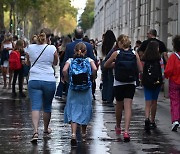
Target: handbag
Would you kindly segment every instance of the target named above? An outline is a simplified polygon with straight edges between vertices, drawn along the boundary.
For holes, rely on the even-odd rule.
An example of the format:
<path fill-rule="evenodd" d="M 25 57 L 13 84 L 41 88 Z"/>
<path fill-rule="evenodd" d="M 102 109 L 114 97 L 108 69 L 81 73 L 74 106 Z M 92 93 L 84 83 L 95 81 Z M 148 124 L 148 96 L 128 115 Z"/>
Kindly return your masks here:
<path fill-rule="evenodd" d="M 29 72 L 30 70 L 35 64 L 40 57 L 47 47 L 48 45 L 45 46 L 45 47 L 37 58 L 34 62 L 31 67 L 28 65 L 23 65 L 23 72 L 24 76 L 29 76 Z"/>

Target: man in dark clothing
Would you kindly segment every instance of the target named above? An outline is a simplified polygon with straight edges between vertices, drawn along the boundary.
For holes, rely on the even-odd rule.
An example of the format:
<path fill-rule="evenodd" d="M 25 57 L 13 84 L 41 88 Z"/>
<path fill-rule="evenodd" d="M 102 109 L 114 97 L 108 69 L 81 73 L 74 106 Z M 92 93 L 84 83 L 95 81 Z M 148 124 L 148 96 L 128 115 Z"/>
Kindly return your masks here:
<path fill-rule="evenodd" d="M 67 44 L 66 47 L 63 61 L 61 67 L 62 65 L 62 69 L 60 70 L 62 70 L 66 62 L 69 58 L 73 58 L 74 54 L 74 49 L 77 43 L 78 44 L 79 42 L 83 42 L 86 46 L 87 49 L 86 56 L 91 58 L 92 59 L 96 62 L 96 59 L 93 53 L 93 48 L 91 44 L 83 41 L 82 38 L 83 40 L 83 34 L 84 36 L 83 30 L 80 28 L 76 28 L 74 32 L 75 36 L 75 40 L 72 42 Z M 59 88 L 58 92 L 62 93 L 62 89 L 63 91 L 62 87 L 64 86 L 62 86 L 63 84 L 61 80 L 58 86 L 62 88 Z M 66 84 L 65 87 L 66 87 L 65 94 L 63 95 L 67 96 L 68 87 L 68 83 L 64 83 Z M 59 96 L 58 93 L 57 96 Z M 63 80 L 63 77 L 62 78 Z"/>
<path fill-rule="evenodd" d="M 144 55 L 143 54 L 145 50 L 146 50 L 147 46 L 149 43 L 149 42 L 153 41 L 157 41 L 159 44 L 159 51 L 163 58 L 164 62 L 165 63 L 166 63 L 168 58 L 167 55 L 167 49 L 164 43 L 161 41 L 157 39 L 156 40 L 157 32 L 155 29 L 150 29 L 150 30 L 147 34 L 148 39 L 144 41 L 143 42 L 138 50 L 140 54 Z M 158 103 L 153 103 L 151 107 L 151 119 L 150 128 L 153 129 L 157 127 L 155 121 L 152 121 L 153 118 L 154 120 L 153 116 L 154 118 L 156 114 L 157 104 Z"/>
<path fill-rule="evenodd" d="M 91 44 L 87 42 L 82 41 L 83 36 L 84 34 L 82 29 L 80 28 L 76 28 L 74 34 L 75 32 L 75 40 L 72 42 L 67 44 L 65 52 L 64 61 L 63 59 L 63 64 L 65 64 L 65 63 L 69 58 L 73 58 L 74 53 L 74 49 L 77 43 L 78 44 L 79 42 L 83 42 L 86 46 L 87 50 L 87 57 L 89 57 L 95 61 L 96 61 L 96 59 L 93 53 L 93 49 Z"/>
<path fill-rule="evenodd" d="M 165 63 L 166 63 L 168 58 L 167 55 L 167 49 L 164 43 L 156 38 L 157 34 L 157 31 L 154 29 L 150 29 L 150 30 L 147 34 L 148 39 L 144 41 L 143 42 L 138 50 L 138 52 L 143 54 L 146 49 L 148 44 L 149 44 L 149 42 L 153 41 L 157 41 L 159 44 L 159 51 L 163 58 L 164 62 Z"/>

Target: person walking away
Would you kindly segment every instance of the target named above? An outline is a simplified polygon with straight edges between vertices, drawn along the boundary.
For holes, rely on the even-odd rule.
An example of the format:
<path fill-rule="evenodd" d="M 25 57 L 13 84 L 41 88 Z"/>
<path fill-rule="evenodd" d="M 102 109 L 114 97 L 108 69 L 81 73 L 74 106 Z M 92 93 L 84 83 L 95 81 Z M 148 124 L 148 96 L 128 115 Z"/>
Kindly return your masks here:
<path fill-rule="evenodd" d="M 53 65 L 57 65 L 58 61 L 58 54 L 54 45 L 48 45 L 47 43 L 46 34 L 41 32 L 38 36 L 37 44 L 31 44 L 28 46 L 27 53 L 27 63 L 32 65 L 31 66 L 28 84 L 28 91 L 31 104 L 32 108 L 32 122 L 34 130 L 33 135 L 31 142 L 37 142 L 38 138 L 38 130 L 40 118 L 40 114 L 42 108 L 43 111 L 44 131 L 44 134 L 50 134 L 51 132 L 51 128 L 50 130 L 49 125 L 51 117 L 51 113 L 52 101 L 55 93 L 56 87 L 56 80 L 54 74 Z"/>
<path fill-rule="evenodd" d="M 176 35 L 173 39 L 173 47 L 175 52 L 172 54 L 171 55 L 168 60 L 167 63 L 164 74 L 166 78 L 169 78 L 169 91 L 170 103 L 171 111 L 172 131 L 177 131 L 177 129 L 180 123 L 180 35 Z"/>
<path fill-rule="evenodd" d="M 9 82 L 8 87 L 10 90 L 11 86 L 12 76 L 13 72 L 9 69 L 9 55 L 13 49 L 14 47 L 14 45 L 12 41 L 12 36 L 10 34 L 6 34 L 2 43 L 1 48 L 2 52 L 1 57 L 1 67 L 3 78 L 4 84 L 3 89 L 6 89 L 7 87 L 7 74 L 9 71 Z"/>
<path fill-rule="evenodd" d="M 117 135 L 121 135 L 121 130 L 122 112 L 124 108 L 125 120 L 125 126 L 123 135 L 125 143 L 130 141 L 129 129 L 132 111 L 132 101 L 134 96 L 135 90 L 135 85 L 137 66 L 139 71 L 142 72 L 142 67 L 138 54 L 135 52 L 130 48 L 131 42 L 128 36 L 127 36 L 123 34 L 118 37 L 117 42 L 120 50 L 114 51 L 108 60 L 105 62 L 104 67 L 107 68 L 112 67 L 110 68 L 115 68 L 114 89 L 114 91 L 116 102 L 115 112 L 116 116 L 116 123 L 115 130 Z M 126 55 L 126 59 L 124 59 L 124 55 Z M 127 65 L 126 61 L 130 64 Z M 126 65 L 123 64 L 125 63 Z M 123 67 L 126 66 L 128 67 Z"/>
<path fill-rule="evenodd" d="M 146 49 L 142 58 L 142 59 L 144 62 L 143 72 L 142 79 L 142 85 L 144 86 L 145 104 L 145 125 L 144 129 L 148 132 L 151 130 L 149 129 L 153 129 L 157 127 L 155 121 L 156 112 L 157 108 L 154 108 L 152 111 L 152 106 L 157 107 L 157 102 L 159 93 L 163 82 L 162 73 L 160 61 L 162 60 L 159 51 L 159 45 L 157 41 L 150 41 Z"/>
<path fill-rule="evenodd" d="M 69 82 L 69 86 L 66 105 L 64 111 L 64 119 L 65 123 L 71 123 L 72 136 L 71 137 L 71 146 L 77 146 L 77 142 L 76 138 L 77 128 L 78 125 L 81 125 L 82 135 L 81 135 L 84 142 L 86 138 L 86 130 L 87 126 L 90 121 L 92 114 L 92 86 L 91 73 L 95 78 L 97 69 L 95 64 L 93 60 L 90 58 L 86 58 L 86 55 L 85 57 L 87 51 L 86 46 L 84 43 L 80 42 L 75 46 L 74 53 L 74 58 L 70 58 L 66 63 L 63 69 L 63 74 L 66 82 Z M 92 73 L 91 71 L 92 68 Z"/>
<path fill-rule="evenodd" d="M 90 44 L 92 45 L 93 49 L 93 53 L 96 59 L 96 63 L 95 64 L 97 68 L 97 71 L 99 66 L 99 61 L 97 56 L 97 52 L 94 39 L 90 39 Z M 92 91 L 93 99 L 96 100 L 95 94 L 96 90 L 96 80 L 97 76 L 92 82 Z"/>
<path fill-rule="evenodd" d="M 62 67 L 64 67 L 65 63 L 69 58 L 73 58 L 74 54 L 74 49 L 77 43 L 78 44 L 79 42 L 83 42 L 86 46 L 87 52 L 86 51 L 86 56 L 91 58 L 92 59 L 96 62 L 96 61 L 95 57 L 93 53 L 93 49 L 91 44 L 87 42 L 85 42 L 82 40 L 84 35 L 84 33 L 83 29 L 82 29 L 78 27 L 77 27 L 74 32 L 75 40 L 72 42 L 67 44 L 66 46 L 64 58 L 63 60 Z M 67 88 L 69 86 L 67 82 L 66 85 Z M 64 80 L 62 75 L 61 80 Z M 66 93 L 65 95 L 67 95 Z"/>
<path fill-rule="evenodd" d="M 138 52 L 139 54 L 143 55 L 146 49 L 148 44 L 150 43 L 148 42 L 154 41 L 158 42 L 159 46 L 159 52 L 162 58 L 163 58 L 163 62 L 165 65 L 168 58 L 167 53 L 167 49 L 164 43 L 155 37 L 157 37 L 157 31 L 154 29 L 150 29 L 147 34 L 147 37 L 148 39 L 142 42 L 141 46 L 139 47 Z M 151 113 L 157 112 L 156 111 L 157 107 L 157 103 L 153 103 L 151 107 Z M 152 128 L 155 126 L 151 124 L 150 123 L 151 127 Z"/>
<path fill-rule="evenodd" d="M 65 95 L 67 95 L 67 89 L 66 84 L 64 84 L 61 80 L 61 78 L 63 74 L 62 75 L 63 63 L 64 58 L 66 47 L 66 45 L 71 42 L 71 41 L 70 37 L 66 36 L 67 37 L 64 37 L 62 41 L 62 45 L 58 48 L 59 52 L 59 58 L 60 74 L 60 81 L 57 87 L 56 94 L 55 93 L 55 98 L 59 99 L 64 101 L 65 99 L 62 98 L 62 95 L 64 91 Z"/>
<path fill-rule="evenodd" d="M 102 44 L 102 55 L 104 56 L 103 60 L 101 64 L 102 78 L 102 100 L 103 102 L 112 104 L 113 102 L 114 97 L 113 92 L 113 81 L 114 79 L 113 72 L 112 68 L 108 68 L 108 69 L 103 66 L 106 60 L 105 59 L 107 55 L 115 45 L 116 41 L 116 38 L 113 32 L 114 31 L 109 30 L 108 29 L 104 35 L 103 41 Z"/>
<path fill-rule="evenodd" d="M 17 95 L 15 85 L 16 87 L 16 81 L 18 77 L 19 91 L 19 97 L 26 97 L 26 96 L 23 92 L 23 69 L 22 65 L 25 63 L 24 50 L 24 41 L 22 40 L 18 40 L 16 43 L 14 50 L 12 51 L 10 55 L 9 62 L 10 69 L 14 71 L 12 86 L 12 97 L 16 97 Z"/>

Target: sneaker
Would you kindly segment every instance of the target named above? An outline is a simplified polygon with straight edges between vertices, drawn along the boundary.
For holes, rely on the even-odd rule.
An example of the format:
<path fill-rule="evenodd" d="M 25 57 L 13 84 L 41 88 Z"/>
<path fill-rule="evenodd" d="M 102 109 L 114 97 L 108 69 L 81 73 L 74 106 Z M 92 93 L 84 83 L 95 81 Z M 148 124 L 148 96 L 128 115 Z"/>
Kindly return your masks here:
<path fill-rule="evenodd" d="M 116 135 L 120 135 L 121 133 L 121 128 L 119 128 L 115 126 L 115 129 Z"/>
<path fill-rule="evenodd" d="M 129 142 L 130 141 L 130 137 L 128 132 L 124 132 L 123 136 L 124 138 L 124 142 Z"/>
<path fill-rule="evenodd" d="M 150 129 L 156 129 L 157 127 L 156 123 L 154 122 L 150 122 Z"/>
<path fill-rule="evenodd" d="M 145 125 L 144 129 L 147 131 L 150 131 L 150 120 L 147 118 L 145 121 Z"/>
<path fill-rule="evenodd" d="M 177 131 L 178 125 L 179 127 L 179 123 L 180 122 L 176 121 L 172 123 L 172 129 L 170 130 L 174 131 Z"/>

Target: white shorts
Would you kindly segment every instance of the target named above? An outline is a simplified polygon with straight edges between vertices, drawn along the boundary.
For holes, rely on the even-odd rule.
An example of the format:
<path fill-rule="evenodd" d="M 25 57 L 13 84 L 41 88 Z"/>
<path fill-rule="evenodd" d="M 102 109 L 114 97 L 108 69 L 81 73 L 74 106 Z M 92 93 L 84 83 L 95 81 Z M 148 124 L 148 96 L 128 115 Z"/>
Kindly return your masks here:
<path fill-rule="evenodd" d="M 9 61 L 4 61 L 2 66 L 1 64 L 2 67 L 9 67 Z"/>

